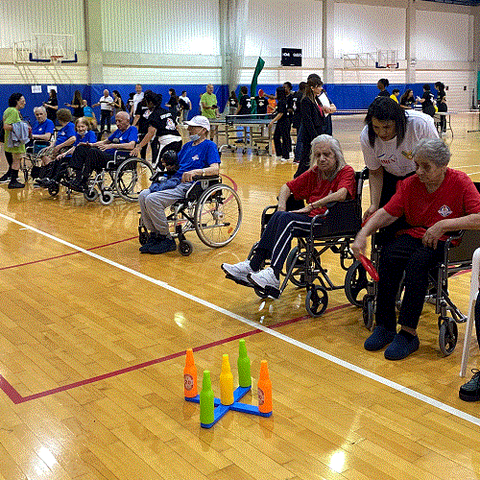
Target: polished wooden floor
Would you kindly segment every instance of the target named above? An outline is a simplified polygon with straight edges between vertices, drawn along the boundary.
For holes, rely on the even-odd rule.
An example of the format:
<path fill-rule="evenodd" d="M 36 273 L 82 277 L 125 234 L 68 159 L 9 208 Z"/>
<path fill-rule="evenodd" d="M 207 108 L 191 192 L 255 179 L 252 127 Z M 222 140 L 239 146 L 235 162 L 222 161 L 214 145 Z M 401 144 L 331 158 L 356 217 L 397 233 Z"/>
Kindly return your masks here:
<path fill-rule="evenodd" d="M 0 301 L 0 479 L 219 480 L 279 480 L 346 479 L 369 480 L 480 479 L 480 403 L 467 404 L 458 399 L 459 375 L 464 326 L 460 326 L 459 344 L 451 356 L 443 359 L 439 351 L 437 320 L 432 306 L 426 304 L 419 329 L 421 349 L 405 361 L 387 362 L 381 352 L 365 352 L 362 344 L 368 333 L 362 323 L 361 310 L 349 305 L 342 290 L 330 293 L 327 313 L 316 319 L 305 315 L 305 291 L 289 285 L 278 301 L 258 299 L 253 291 L 225 279 L 219 264 L 243 260 L 259 233 L 259 217 L 264 206 L 273 203 L 280 186 L 294 174 L 295 165 L 277 163 L 267 156 L 226 152 L 222 158 L 222 174 L 238 188 L 245 214 L 239 235 L 229 246 L 216 250 L 208 248 L 191 232 L 195 252 L 188 258 L 174 252 L 160 256 L 140 255 L 136 235 L 139 206 L 116 200 L 110 207 L 88 202 L 81 196 L 51 198 L 46 191 L 31 188 L 11 191 L 0 185 Z M 238 338 L 246 338 L 255 390 L 262 358 L 268 360 L 273 389 L 273 416 L 267 419 L 230 412 L 210 430 L 200 429 L 198 405 L 183 402 L 184 349 L 197 348 L 195 359 L 199 373 L 210 369 L 217 397 L 222 354 L 229 353 L 232 367 L 236 365 Z M 454 136 L 446 136 L 453 153 L 451 164 L 480 181 L 480 133 L 466 133 L 479 128 L 478 115 L 463 114 L 452 117 Z M 362 118 L 336 116 L 333 130 L 341 141 L 348 163 L 358 170 L 363 164 L 359 143 Z M 451 280 L 450 291 L 464 311 L 468 303 L 469 273 Z M 323 256 L 332 278 L 341 284 L 344 275 L 334 254 Z M 477 367 L 479 351 L 472 341 L 471 367 Z M 248 395 L 245 401 L 256 404 L 256 395 Z"/>

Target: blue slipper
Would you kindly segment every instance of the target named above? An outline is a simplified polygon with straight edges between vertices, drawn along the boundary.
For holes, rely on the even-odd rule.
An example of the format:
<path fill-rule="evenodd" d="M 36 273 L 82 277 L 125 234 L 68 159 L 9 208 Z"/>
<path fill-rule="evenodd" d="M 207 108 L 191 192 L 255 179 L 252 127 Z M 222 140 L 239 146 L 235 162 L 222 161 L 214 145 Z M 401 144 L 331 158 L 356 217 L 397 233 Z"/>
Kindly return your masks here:
<path fill-rule="evenodd" d="M 412 339 L 407 339 L 403 334 L 397 333 L 395 337 L 392 342 L 387 348 L 384 353 L 386 359 L 391 360 L 400 360 L 405 358 L 415 351 L 419 349 L 419 341 L 418 336 L 415 335 Z"/>
<path fill-rule="evenodd" d="M 387 345 L 392 342 L 396 334 L 396 331 L 388 331 L 383 325 L 379 325 L 374 328 L 373 332 L 370 337 L 367 338 L 364 344 L 364 348 L 369 351 L 376 351 L 381 349 Z"/>

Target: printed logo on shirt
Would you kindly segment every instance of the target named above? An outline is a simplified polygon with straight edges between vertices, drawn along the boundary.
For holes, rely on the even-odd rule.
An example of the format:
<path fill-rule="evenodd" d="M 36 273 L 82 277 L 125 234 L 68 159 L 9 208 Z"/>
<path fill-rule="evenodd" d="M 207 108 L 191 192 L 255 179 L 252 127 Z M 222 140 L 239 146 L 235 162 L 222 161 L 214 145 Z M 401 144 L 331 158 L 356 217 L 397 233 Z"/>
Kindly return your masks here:
<path fill-rule="evenodd" d="M 197 154 L 193 156 L 192 159 L 192 160 L 196 161 L 199 160 L 199 155 Z"/>
<path fill-rule="evenodd" d="M 176 127 L 174 121 L 173 122 L 172 118 L 168 118 L 166 124 L 166 129 L 169 130 L 176 130 Z"/>
<path fill-rule="evenodd" d="M 408 152 L 407 151 L 403 151 L 401 152 L 403 156 L 410 160 L 414 159 L 413 158 L 413 153 L 412 151 Z"/>
<path fill-rule="evenodd" d="M 438 211 L 438 212 L 441 216 L 445 218 L 445 217 L 449 216 L 452 212 L 452 211 L 447 205 L 443 205 Z"/>
<path fill-rule="evenodd" d="M 395 163 L 396 163 L 396 158 L 393 156 L 389 157 L 391 158 L 387 158 L 386 159 L 385 154 L 381 156 L 382 158 L 379 157 L 380 159 L 381 164 L 384 165 Z"/>

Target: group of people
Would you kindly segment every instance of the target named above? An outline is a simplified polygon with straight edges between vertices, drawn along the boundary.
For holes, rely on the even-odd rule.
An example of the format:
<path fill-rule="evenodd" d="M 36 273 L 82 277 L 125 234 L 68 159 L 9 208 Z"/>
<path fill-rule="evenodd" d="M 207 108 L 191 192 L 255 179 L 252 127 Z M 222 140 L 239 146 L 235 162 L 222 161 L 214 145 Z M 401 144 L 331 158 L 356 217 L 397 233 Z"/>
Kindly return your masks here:
<path fill-rule="evenodd" d="M 332 134 L 332 123 L 331 114 L 336 111 L 336 106 L 328 96 L 323 83 L 318 75 L 313 74 L 308 77 L 307 82 L 300 82 L 298 92 L 293 91 L 291 82 L 285 82 L 277 88 L 274 95 L 266 94 L 261 88 L 255 97 L 249 96 L 247 86 L 240 87 L 240 96 L 238 100 L 235 91 L 231 92 L 228 102 L 230 114 L 241 115 L 257 114 L 262 115 L 273 113 L 273 118 L 267 127 L 275 128 L 273 136 L 276 160 L 285 162 L 292 158 L 299 164 L 298 174 L 303 173 L 309 167 L 310 141 L 321 133 Z M 294 151 L 292 151 L 292 135 L 296 135 L 297 139 Z M 272 99 L 275 106 L 272 113 L 270 111 L 270 103 Z"/>
<path fill-rule="evenodd" d="M 385 95 L 376 98 L 369 108 L 360 137 L 362 149 L 370 180 L 370 205 L 364 214 L 364 224 L 351 246 L 356 257 L 366 253 L 367 238 L 383 228 L 383 244 L 380 252 L 378 292 L 376 307 L 376 325 L 372 333 L 365 341 L 364 348 L 370 351 L 384 350 L 385 359 L 394 360 L 404 359 L 419 348 L 417 329 L 428 287 L 428 274 L 443 254 L 447 232 L 458 230 L 480 229 L 480 194 L 468 175 L 448 167 L 450 156 L 449 148 L 439 137 L 432 118 L 420 112 L 402 109 L 399 103 Z M 221 267 L 228 278 L 245 285 L 254 286 L 275 299 L 280 295 L 280 273 L 289 251 L 293 235 L 309 230 L 313 216 L 324 213 L 326 202 L 351 200 L 355 193 L 355 175 L 352 168 L 346 165 L 339 142 L 330 135 L 319 134 L 310 143 L 310 164 L 308 169 L 280 188 L 277 210 L 268 222 L 250 259 L 234 264 L 223 263 Z M 403 278 L 405 289 L 398 319 L 400 328 L 397 332 L 396 295 Z M 304 206 L 292 211 L 286 211 L 287 201 L 290 196 L 304 202 Z M 268 259 L 268 267 L 262 269 Z"/>
<path fill-rule="evenodd" d="M 441 82 L 437 82 L 433 85 L 437 91 L 437 97 L 431 92 L 431 88 L 429 84 L 424 84 L 422 97 L 419 96 L 415 97 L 412 89 L 406 89 L 402 96 L 398 99 L 400 93 L 400 89 L 393 89 L 391 95 L 387 89 L 390 83 L 388 79 L 382 78 L 376 83 L 379 90 L 378 96 L 384 96 L 389 97 L 401 105 L 401 107 L 407 110 L 414 108 L 416 104 L 420 104 L 423 113 L 433 117 L 438 112 L 444 113 L 448 111 L 445 85 Z M 440 133 L 446 134 L 446 119 L 444 115 L 440 115 Z"/>

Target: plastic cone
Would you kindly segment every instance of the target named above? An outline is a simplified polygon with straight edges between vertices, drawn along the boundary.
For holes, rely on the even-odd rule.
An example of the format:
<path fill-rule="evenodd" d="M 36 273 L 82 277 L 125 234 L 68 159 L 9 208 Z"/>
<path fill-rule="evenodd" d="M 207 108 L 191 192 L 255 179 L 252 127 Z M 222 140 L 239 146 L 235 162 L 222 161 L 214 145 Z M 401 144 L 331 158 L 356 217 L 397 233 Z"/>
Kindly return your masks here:
<path fill-rule="evenodd" d="M 241 339 L 239 342 L 239 355 L 237 364 L 238 368 L 238 372 L 239 384 L 240 387 L 251 387 L 251 363 L 249 358 L 247 354 L 245 339 Z"/>
<path fill-rule="evenodd" d="M 202 390 L 200 394 L 200 420 L 201 424 L 208 425 L 214 423 L 214 395 L 211 384 L 210 371 L 206 370 L 203 373 Z"/>
<path fill-rule="evenodd" d="M 269 375 L 268 364 L 266 360 L 262 360 L 261 362 L 260 377 L 257 385 L 258 391 L 258 408 L 261 413 L 268 413 L 272 412 L 272 386 L 271 381 Z"/>
<path fill-rule="evenodd" d="M 186 361 L 184 371 L 184 396 L 187 398 L 191 398 L 195 397 L 198 393 L 197 380 L 197 369 L 194 362 L 193 351 L 191 348 L 186 351 Z"/>
<path fill-rule="evenodd" d="M 233 388 L 233 377 L 230 366 L 228 354 L 224 354 L 222 358 L 222 364 L 220 378 L 221 402 L 224 405 L 230 405 L 234 403 Z"/>

